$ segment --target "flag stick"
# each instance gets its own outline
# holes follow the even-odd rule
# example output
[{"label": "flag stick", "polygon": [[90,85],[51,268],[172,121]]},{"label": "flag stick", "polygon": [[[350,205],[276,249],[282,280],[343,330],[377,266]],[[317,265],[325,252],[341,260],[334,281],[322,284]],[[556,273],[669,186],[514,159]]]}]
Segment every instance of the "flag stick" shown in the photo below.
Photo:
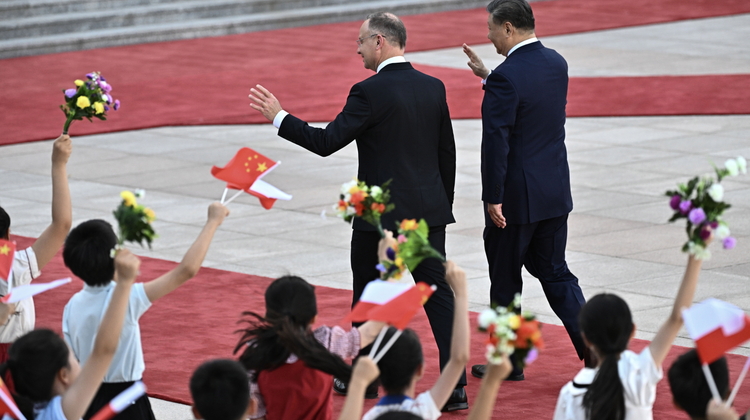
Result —
[{"label": "flag stick", "polygon": [[228,188],[225,188],[220,202],[222,203],[220,204],[224,204],[224,200],[225,201],[228,190]]},{"label": "flag stick", "polygon": [[702,369],[706,378],[714,400],[718,402],[722,402],[723,400],[719,394],[715,381],[711,372],[709,368],[708,364],[704,363],[702,365]]},{"label": "flag stick", "polygon": [[380,332],[372,346],[369,356],[370,358],[374,359],[377,349],[382,341],[387,331],[388,327],[386,324],[385,326],[383,326]]},{"label": "flag stick", "polygon": [[241,190],[234,195],[223,203],[225,205],[227,205],[244,192]]},{"label": "flag stick", "polygon": [[748,358],[744,365],[742,370],[740,374],[728,400],[727,401],[726,406],[729,407],[731,406],[739,390],[741,383],[743,382],[747,372],[750,367],[750,358]]},{"label": "flag stick", "polygon": [[400,336],[402,332],[402,330],[397,330],[396,332],[382,349],[375,357],[373,360],[376,364],[378,362],[393,345]]}]

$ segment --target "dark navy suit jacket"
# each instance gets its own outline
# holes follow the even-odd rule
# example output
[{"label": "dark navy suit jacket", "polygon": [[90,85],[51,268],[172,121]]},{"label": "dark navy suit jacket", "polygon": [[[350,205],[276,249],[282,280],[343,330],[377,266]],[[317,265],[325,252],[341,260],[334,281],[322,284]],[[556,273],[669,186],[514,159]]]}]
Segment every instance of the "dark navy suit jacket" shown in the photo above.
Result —
[{"label": "dark navy suit jacket", "polygon": [[[327,156],[344,147],[356,139],[359,158],[358,178],[370,185],[381,185],[390,179],[391,201],[396,208],[382,217],[382,227],[394,231],[397,223],[406,218],[425,218],[429,226],[439,226],[453,223],[452,207],[456,172],[456,150],[444,85],[440,80],[415,70],[410,63],[394,63],[386,66],[378,73],[352,87],[343,110],[325,129],[311,127],[305,122],[291,115],[285,117],[278,132],[280,136],[321,156]],[[369,224],[355,217],[354,230],[376,230]]]},{"label": "dark navy suit jacket", "polygon": [[[569,169],[565,144],[565,112],[568,83],[567,63],[556,51],[546,48],[538,41],[517,49],[489,75],[486,82],[482,110],[483,131],[482,140],[482,200],[486,203],[503,204],[502,211],[508,224],[527,224],[564,215],[572,210]],[[495,226],[488,216],[485,211],[486,226]]]}]

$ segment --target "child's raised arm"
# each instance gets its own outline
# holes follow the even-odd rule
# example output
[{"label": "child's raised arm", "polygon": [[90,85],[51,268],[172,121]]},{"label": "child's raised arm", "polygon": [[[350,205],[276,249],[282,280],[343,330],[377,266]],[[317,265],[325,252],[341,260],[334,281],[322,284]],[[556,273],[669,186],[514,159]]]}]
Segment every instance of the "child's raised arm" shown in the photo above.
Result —
[{"label": "child's raised arm", "polygon": [[496,364],[488,363],[486,371],[481,383],[479,393],[474,403],[474,406],[469,414],[467,420],[490,420],[492,416],[492,411],[496,401],[498,391],[503,380],[509,375],[512,370],[512,366],[508,356],[504,354],[503,359],[501,364]]},{"label": "child's raised arm", "polygon": [[207,221],[198,237],[186,253],[179,265],[165,274],[151,281],[144,284],[144,290],[151,303],[173,291],[190,279],[196,275],[202,264],[214,235],[217,229],[229,213],[229,211],[225,206],[218,202],[214,202],[208,208],[208,216]]},{"label": "child's raised arm", "polygon": [[438,380],[430,391],[432,398],[437,407],[443,407],[451,395],[458,381],[465,370],[465,366],[469,358],[469,331],[467,286],[465,272],[452,261],[447,261],[445,265],[446,269],[446,280],[453,290],[455,295],[454,316],[452,331],[451,351],[450,358],[446,364]]},{"label": "child's raised arm", "polygon": [[69,135],[62,135],[53,143],[52,162],[52,222],[37,239],[32,246],[40,270],[48,263],[61,248],[72,225],[72,208],[66,166],[72,151],[72,143]]},{"label": "child's raised arm", "polygon": [[365,392],[368,385],[378,378],[380,372],[376,363],[369,356],[363,356],[358,358],[354,366],[351,379],[348,386],[348,390],[346,399],[338,420],[358,420],[362,418],[363,405]]},{"label": "child's raised arm", "polygon": [[660,367],[664,360],[683,324],[683,321],[681,312],[683,308],[691,307],[694,296],[701,268],[702,262],[690,254],[682,282],[678,291],[672,311],[669,318],[661,327],[650,344],[649,349],[655,364]]},{"label": "child's raised arm", "polygon": [[110,302],[98,330],[91,355],[68,389],[63,393],[61,403],[63,412],[67,420],[79,420],[83,415],[92,401],[102,382],[118,347],[119,339],[127,310],[131,288],[137,276],[141,261],[127,249],[118,250],[115,260],[116,273],[115,277],[116,283]]}]

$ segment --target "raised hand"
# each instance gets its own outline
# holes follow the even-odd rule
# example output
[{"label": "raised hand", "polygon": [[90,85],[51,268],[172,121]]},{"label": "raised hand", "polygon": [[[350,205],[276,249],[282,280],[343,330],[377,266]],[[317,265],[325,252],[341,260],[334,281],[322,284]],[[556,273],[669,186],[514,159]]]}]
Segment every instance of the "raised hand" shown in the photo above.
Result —
[{"label": "raised hand", "polygon": [[254,103],[250,103],[250,107],[262,113],[269,121],[273,121],[275,117],[282,108],[279,102],[272,93],[262,86],[258,84],[255,88],[251,88],[250,93],[248,96]]},{"label": "raised hand", "polygon": [[72,142],[70,138],[67,134],[63,134],[54,141],[53,147],[52,160],[53,164],[60,164],[65,165],[67,162],[72,152]]},{"label": "raised hand", "polygon": [[208,221],[217,222],[215,223],[221,224],[225,218],[225,217],[229,215],[230,211],[224,205],[217,201],[209,205],[208,212]]},{"label": "raised hand", "polygon": [[476,53],[473,49],[466,44],[463,44],[463,52],[468,56],[469,60],[467,64],[474,74],[482,79],[486,79],[489,75],[490,71],[484,64],[482,60]]}]

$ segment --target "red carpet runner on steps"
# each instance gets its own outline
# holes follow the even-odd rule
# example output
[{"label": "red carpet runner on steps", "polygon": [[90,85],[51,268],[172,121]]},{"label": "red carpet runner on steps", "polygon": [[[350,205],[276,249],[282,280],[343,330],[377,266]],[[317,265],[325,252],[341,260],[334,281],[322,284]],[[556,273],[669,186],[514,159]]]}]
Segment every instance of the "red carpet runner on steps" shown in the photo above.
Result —
[{"label": "red carpet runner on steps", "polygon": [[[73,80],[93,70],[100,70],[114,86],[114,96],[122,101],[124,107],[105,123],[76,122],[71,134],[78,135],[172,125],[193,125],[266,123],[265,119],[249,109],[247,96],[250,86],[260,82],[277,95],[287,110],[309,121],[330,121],[342,108],[350,85],[373,74],[363,68],[354,44],[360,21],[219,37],[148,44],[0,60],[0,77],[5,87],[0,105],[0,124],[4,130],[0,145],[55,138],[60,133],[64,117],[58,106],[62,101],[61,89],[71,88]],[[750,114],[750,74],[717,76],[575,78],[571,80],[568,116],[684,115],[699,114]],[[540,37],[621,27],[745,13],[750,13],[750,1],[740,0],[552,0],[533,3]],[[471,44],[486,43],[486,12],[480,9],[404,17],[409,33],[408,52],[459,46],[464,42]],[[451,115],[455,118],[479,118],[482,93],[478,81],[466,70],[416,66],[446,82]]]},{"label": "red carpet runner on steps", "polygon": [[[213,358],[230,358],[237,336],[233,333],[238,327],[236,323],[242,311],[251,310],[264,313],[263,292],[273,279],[207,268],[202,268],[198,276],[172,294],[156,302],[140,321],[146,364],[145,380],[151,396],[167,400],[190,404],[188,381],[193,370],[203,361]],[[563,327],[545,324],[542,331],[546,345],[538,360],[526,369],[527,381],[503,383],[492,419],[548,419],[552,417],[559,390],[581,367]],[[60,332],[62,311],[69,298],[83,286],[77,278],[73,283],[39,296],[35,299],[37,312],[37,327],[47,327]],[[351,296],[349,291],[317,286],[319,323],[337,325],[348,312]],[[419,334],[424,347],[426,371],[417,391],[422,392],[436,381],[438,356],[425,314],[421,311],[409,326]],[[655,419],[683,419],[687,417],[673,408],[667,382],[665,378],[660,382],[654,412]],[[150,280],[174,267],[176,263],[143,257],[140,280]],[[483,362],[485,336],[475,331],[476,314],[472,312],[472,356],[469,365]],[[58,255],[49,263],[39,281],[46,282],[71,275]],[[733,384],[746,358],[728,355]],[[477,396],[480,380],[469,376],[467,390],[470,402]],[[750,392],[740,392],[735,405],[745,411],[750,405]],[[676,356],[687,350],[683,347],[673,347],[664,366],[669,366]],[[20,248],[28,247],[34,239],[14,236]],[[639,350],[648,343],[642,340],[634,340],[631,348]],[[336,414],[342,407],[344,398],[334,397]],[[464,418],[467,411],[444,415],[449,418]],[[369,408],[375,401],[368,401]]]}]

